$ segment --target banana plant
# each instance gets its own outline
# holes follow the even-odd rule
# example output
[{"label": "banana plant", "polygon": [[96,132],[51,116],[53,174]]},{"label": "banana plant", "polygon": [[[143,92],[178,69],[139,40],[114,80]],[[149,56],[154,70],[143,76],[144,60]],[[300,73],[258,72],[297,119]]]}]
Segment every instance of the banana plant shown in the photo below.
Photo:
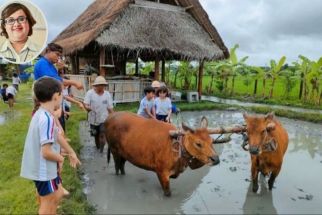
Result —
[{"label": "banana plant", "polygon": [[311,100],[316,102],[317,104],[320,100],[320,96],[319,93],[320,89],[319,87],[322,74],[322,57],[317,61],[311,61],[310,71],[307,76],[307,82],[311,83],[312,87],[311,88]]},{"label": "banana plant", "polygon": [[247,61],[248,57],[249,56],[246,56],[239,60],[237,56],[236,51],[239,47],[239,45],[237,44],[232,48],[230,50],[230,57],[228,60],[227,64],[227,68],[229,68],[230,72],[230,76],[232,76],[231,94],[232,96],[234,93],[235,78],[236,78],[239,72],[240,71],[244,70],[244,69],[246,66],[245,62]]},{"label": "banana plant", "polygon": [[227,80],[228,76],[228,74],[224,73],[228,70],[226,70],[227,66],[227,62],[225,61],[219,61],[215,62],[210,62],[205,64],[205,73],[211,77],[209,84],[207,88],[207,92],[210,93],[213,91],[213,84],[216,77],[217,79],[217,77],[223,80]]},{"label": "banana plant", "polygon": [[311,61],[307,58],[301,55],[299,55],[299,57],[301,61],[301,63],[295,62],[292,64],[295,66],[296,70],[300,77],[300,82],[299,99],[306,101],[307,99],[308,90],[307,87],[307,77],[311,70],[310,68],[311,66]]},{"label": "banana plant", "polygon": [[250,76],[252,76],[253,77],[255,81],[254,84],[254,88],[253,95],[256,95],[257,93],[257,89],[258,81],[259,79],[263,79],[263,91],[262,95],[264,99],[265,96],[266,82],[267,77],[268,78],[270,78],[266,75],[268,74],[264,68],[260,67],[258,67],[252,66],[250,70]]},{"label": "banana plant", "polygon": [[284,55],[279,61],[277,64],[275,60],[272,60],[270,61],[271,67],[269,72],[272,78],[272,83],[271,87],[270,94],[269,98],[272,98],[275,85],[275,82],[278,77],[280,74],[282,70],[282,68],[286,60],[286,58]]}]

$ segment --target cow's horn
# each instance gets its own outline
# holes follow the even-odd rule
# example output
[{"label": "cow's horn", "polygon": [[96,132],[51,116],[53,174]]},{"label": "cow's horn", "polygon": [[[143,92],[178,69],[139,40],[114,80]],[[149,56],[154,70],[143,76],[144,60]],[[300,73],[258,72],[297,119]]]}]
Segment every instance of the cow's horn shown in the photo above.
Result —
[{"label": "cow's horn", "polygon": [[169,133],[170,136],[174,138],[176,138],[176,137],[184,135],[186,133],[182,130],[170,130]]},{"label": "cow's horn", "polygon": [[234,133],[238,133],[245,132],[246,130],[246,126],[238,125],[239,126],[227,127],[211,128],[209,128],[207,129],[209,134],[217,134]]}]

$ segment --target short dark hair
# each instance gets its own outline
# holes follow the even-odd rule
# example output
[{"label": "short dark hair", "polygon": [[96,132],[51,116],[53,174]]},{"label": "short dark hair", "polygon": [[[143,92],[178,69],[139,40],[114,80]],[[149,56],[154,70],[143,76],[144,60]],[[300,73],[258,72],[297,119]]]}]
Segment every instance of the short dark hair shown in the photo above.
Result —
[{"label": "short dark hair", "polygon": [[61,93],[62,91],[62,87],[60,82],[53,78],[49,77],[42,77],[35,82],[34,87],[34,92],[36,97],[39,102],[46,102],[51,101],[54,94],[57,93]]},{"label": "short dark hair", "polygon": [[63,53],[63,48],[59,45],[55,43],[49,43],[46,48],[45,53],[57,51],[58,52]]},{"label": "short dark hair", "polygon": [[160,91],[161,92],[166,93],[166,96],[168,96],[168,88],[165,86],[160,86],[162,87],[158,88],[156,95],[159,96]]},{"label": "short dark hair", "polygon": [[144,88],[144,93],[145,95],[152,92],[153,92],[154,94],[155,90],[152,86],[148,86]]},{"label": "short dark hair", "polygon": [[17,73],[13,73],[13,77],[18,77],[18,74]]},{"label": "short dark hair", "polygon": [[8,87],[8,84],[4,83],[3,86],[3,88]]},{"label": "short dark hair", "polygon": [[5,25],[5,19],[9,17],[12,14],[21,9],[22,10],[23,10],[26,15],[27,20],[29,24],[29,29],[28,36],[30,36],[33,34],[33,30],[32,27],[36,24],[36,20],[33,17],[31,13],[28,8],[24,5],[19,3],[13,3],[8,5],[4,8],[4,9],[1,14],[1,31],[2,29],[1,35],[6,37],[7,39],[8,37],[8,33],[6,32]]}]

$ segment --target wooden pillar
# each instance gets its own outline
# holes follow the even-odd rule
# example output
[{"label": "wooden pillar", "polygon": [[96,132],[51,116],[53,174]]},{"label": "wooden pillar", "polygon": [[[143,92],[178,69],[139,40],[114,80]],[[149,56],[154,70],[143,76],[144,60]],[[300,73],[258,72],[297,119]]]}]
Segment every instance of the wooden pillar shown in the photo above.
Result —
[{"label": "wooden pillar", "polygon": [[139,74],[139,66],[138,59],[137,57],[135,64],[135,75],[138,76]]},{"label": "wooden pillar", "polygon": [[72,68],[72,74],[77,74],[76,64],[76,60],[75,55],[71,55],[73,56],[70,56]]},{"label": "wooden pillar", "polygon": [[165,61],[163,58],[162,63],[162,65],[161,69],[162,67],[161,72],[161,81],[164,82],[165,82]]},{"label": "wooden pillar", "polygon": [[202,81],[204,66],[204,61],[202,61],[204,60],[200,61],[199,65],[199,69],[198,82],[198,88],[199,100],[201,99],[202,91]]},{"label": "wooden pillar", "polygon": [[105,77],[106,73],[106,69],[102,66],[106,64],[106,58],[105,47],[101,47],[100,52],[100,61],[99,59],[100,68],[99,75]]},{"label": "wooden pillar", "polygon": [[154,78],[155,80],[159,80],[160,76],[160,60],[158,59],[155,60],[155,65]]},{"label": "wooden pillar", "polygon": [[79,66],[80,66],[79,63],[79,57],[76,53],[75,60],[75,64],[76,74],[79,74],[80,71]]}]

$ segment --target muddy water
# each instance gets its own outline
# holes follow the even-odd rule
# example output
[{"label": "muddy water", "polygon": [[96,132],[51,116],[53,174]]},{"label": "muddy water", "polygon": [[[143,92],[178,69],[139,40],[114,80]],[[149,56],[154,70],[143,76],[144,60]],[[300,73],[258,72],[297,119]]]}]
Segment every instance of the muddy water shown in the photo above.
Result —
[{"label": "muddy water", "polygon": [[[156,175],[152,172],[140,169],[127,162],[126,167],[127,176],[115,176],[113,162],[108,168],[106,162],[106,151],[103,155],[96,151],[93,141],[88,135],[86,123],[81,123],[80,132],[84,146],[82,155],[85,173],[84,182],[89,201],[97,206],[97,213],[132,213],[199,214],[221,214],[225,213],[268,214],[322,214],[322,125],[281,118],[282,122],[289,132],[290,141],[288,151],[284,158],[282,170],[275,183],[275,187],[271,192],[267,190],[267,179],[261,177],[260,190],[255,194],[251,191],[250,180],[250,155],[241,149],[241,136],[233,134],[231,144],[215,145],[216,151],[220,154],[221,162],[218,166],[201,168],[193,171],[188,169],[176,179],[171,180],[172,198],[164,197]],[[182,114],[185,121],[192,125],[196,125],[202,115],[207,116],[212,126],[234,124],[243,121],[241,113],[222,111],[206,111],[204,112],[186,112]]]}]

